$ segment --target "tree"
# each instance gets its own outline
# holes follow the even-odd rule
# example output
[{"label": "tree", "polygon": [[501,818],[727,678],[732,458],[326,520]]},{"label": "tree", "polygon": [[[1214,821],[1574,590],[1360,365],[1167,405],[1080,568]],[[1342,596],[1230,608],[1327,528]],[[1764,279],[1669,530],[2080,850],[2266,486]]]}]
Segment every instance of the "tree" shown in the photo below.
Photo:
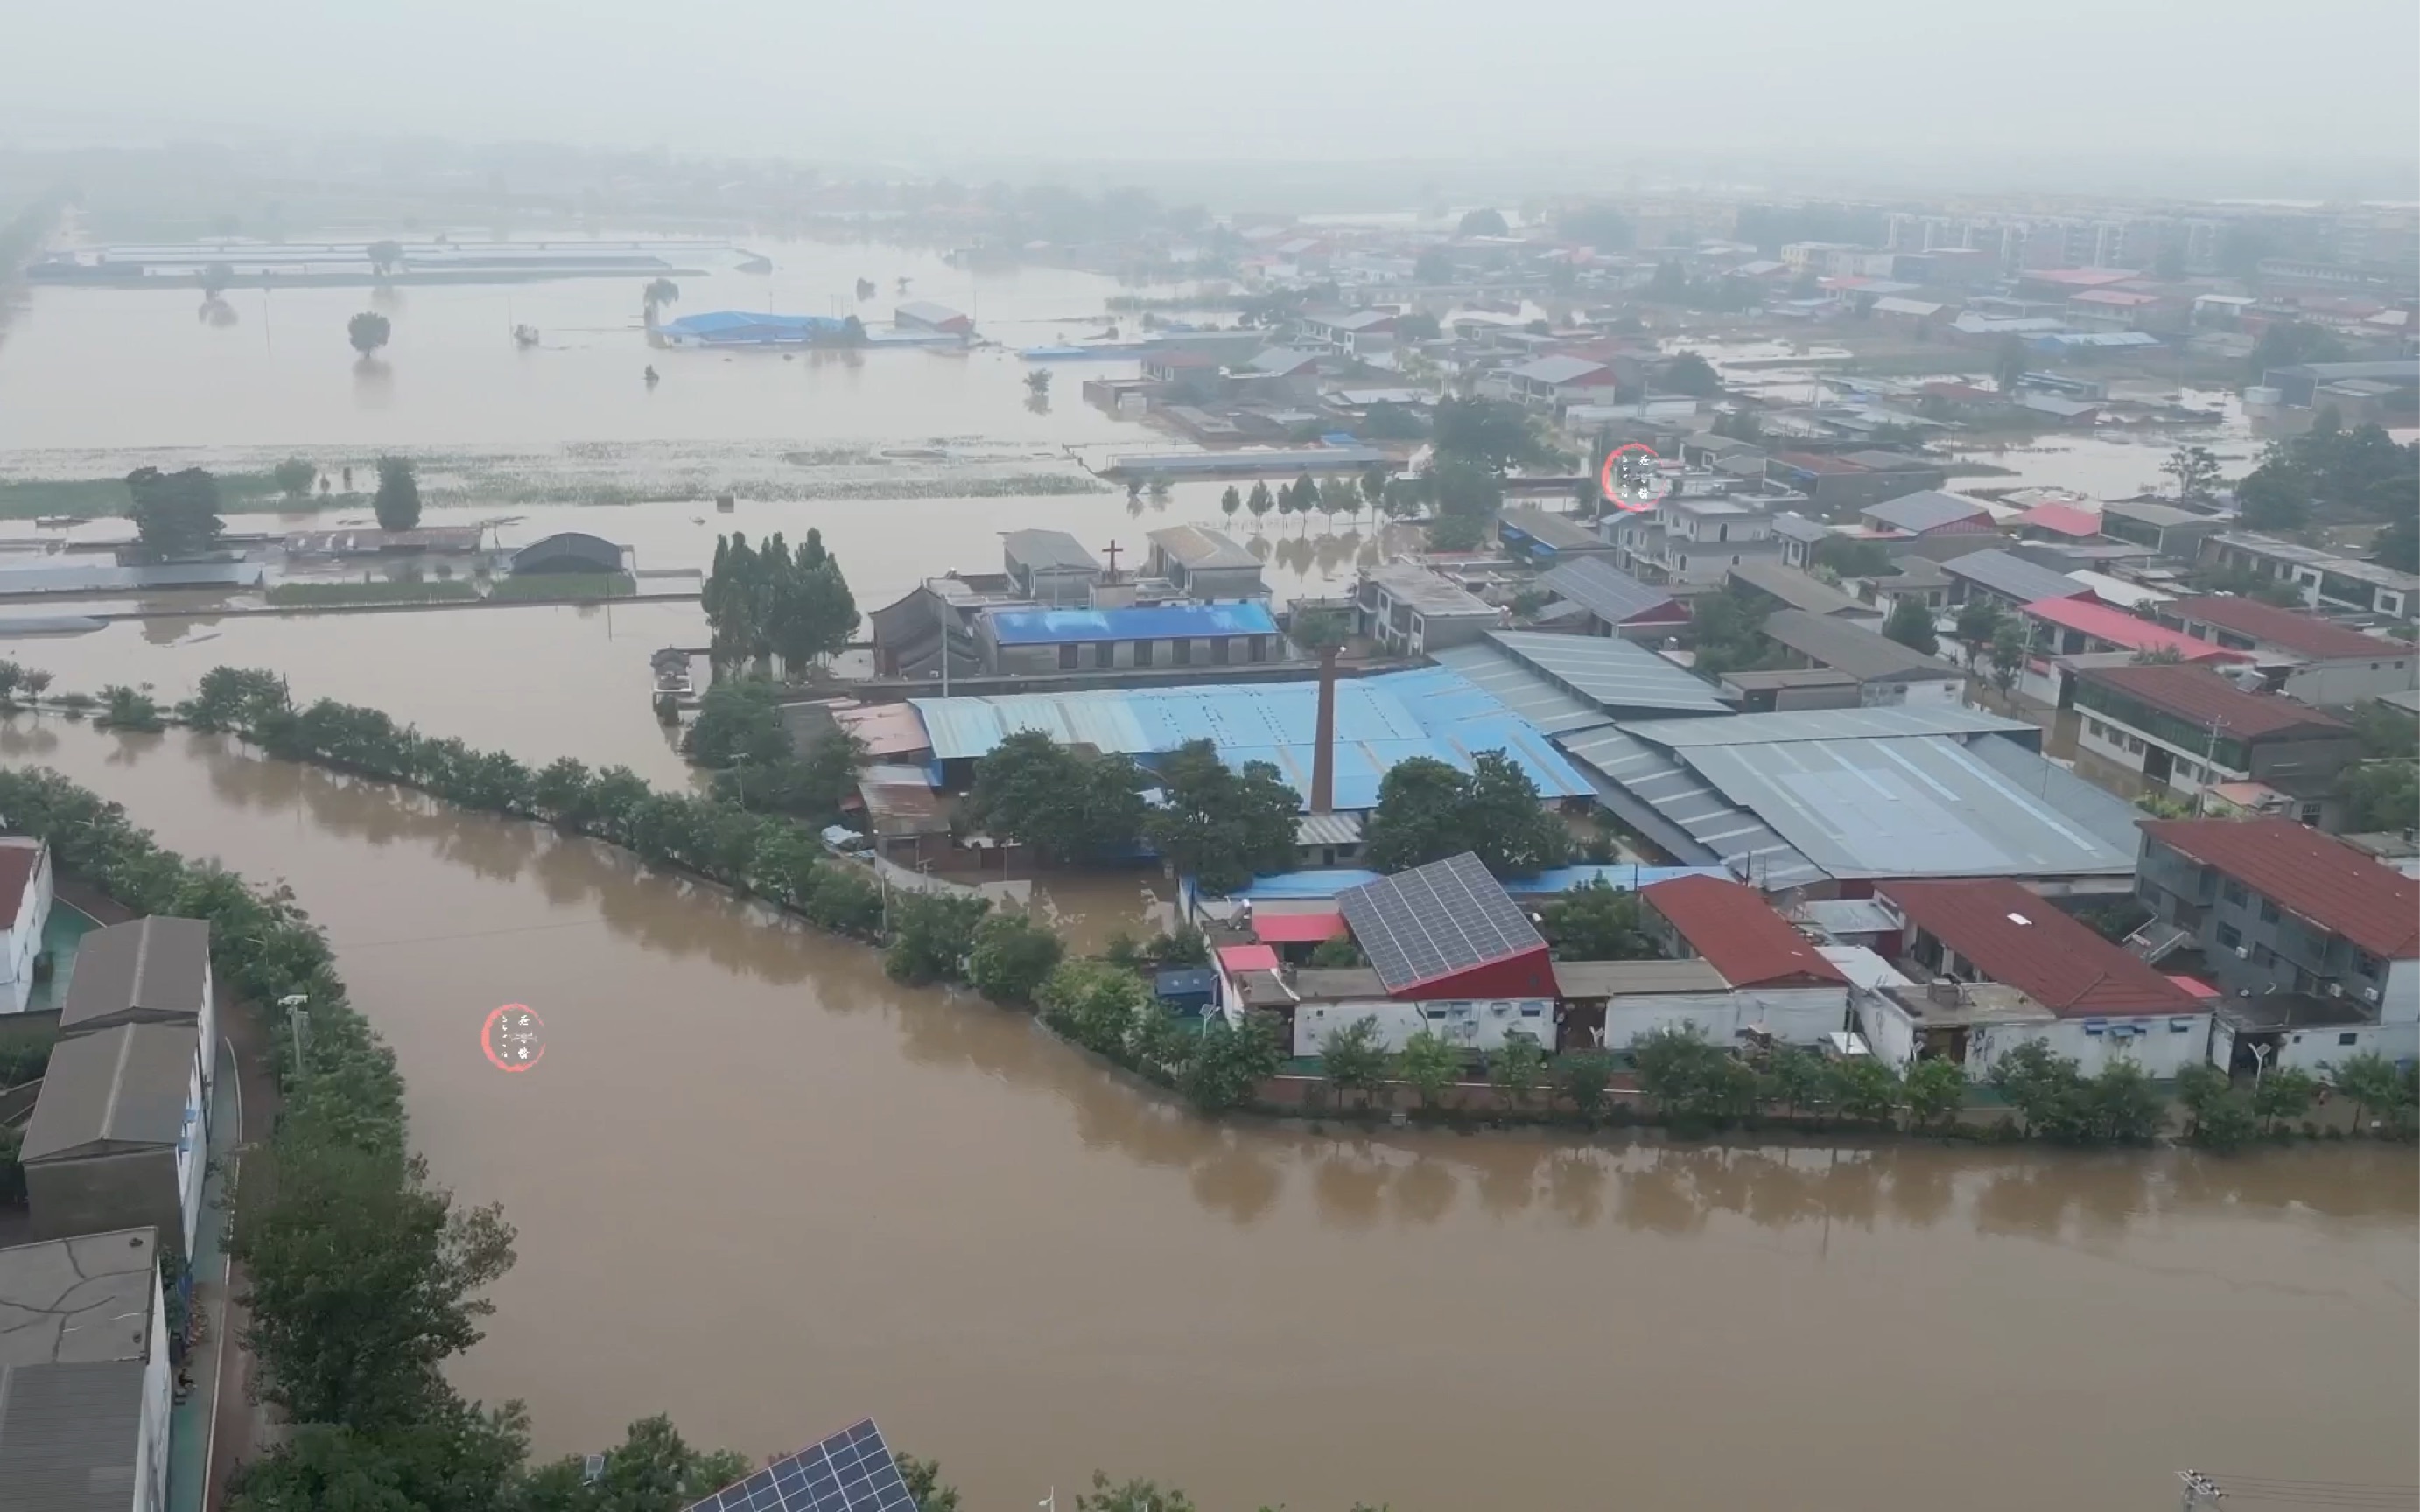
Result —
[{"label": "tree", "polygon": [[1230,485],[1224,490],[1221,496],[1219,505],[1222,515],[1232,520],[1243,507],[1243,497],[1234,486]]},{"label": "tree", "polygon": [[1319,1043],[1323,1075],[1333,1088],[1341,1105],[1344,1098],[1358,1091],[1365,1106],[1385,1083],[1388,1055],[1379,1041],[1375,1019],[1366,1016],[1330,1033]]},{"label": "tree", "polygon": [[1818,1111],[1829,1106],[1831,1085],[1823,1059],[1810,1051],[1791,1045],[1776,1045],[1766,1058],[1764,1068],[1774,1098],[1782,1103],[1786,1112],[1793,1117],[1802,1111]]},{"label": "tree", "polygon": [[1446,1095],[1460,1078],[1463,1068],[1463,1053],[1429,1028],[1422,1028],[1410,1035],[1394,1057],[1394,1076],[1411,1087],[1422,1109],[1433,1111],[1440,1107]]},{"label": "tree", "polygon": [[1962,1067],[1946,1058],[1934,1057],[1918,1060],[1907,1070],[1902,1088],[1910,1128],[1931,1128],[1949,1121],[1963,1106],[1968,1089]]},{"label": "tree", "polygon": [[348,323],[349,341],[365,361],[389,342],[392,330],[391,322],[384,315],[372,311],[365,311],[352,316]]},{"label": "tree", "polygon": [[1435,314],[1415,310],[1400,316],[1396,320],[1395,334],[1399,344],[1412,345],[1437,340],[1442,335],[1442,324]]},{"label": "tree", "polygon": [[160,562],[196,555],[213,549],[223,532],[216,479],[209,471],[192,467],[167,475],[147,465],[130,473],[125,480],[130,491],[129,514],[137,531],[139,550],[147,561]]},{"label": "tree", "polygon": [[394,239],[380,239],[370,242],[365,249],[365,255],[375,277],[382,279],[388,274],[404,268],[405,256],[401,243]]},{"label": "tree", "polygon": [[1257,523],[1263,520],[1275,505],[1275,501],[1264,480],[1256,481],[1247,500],[1246,507]]},{"label": "tree", "polygon": [[2420,762],[2404,760],[2366,762],[2348,768],[2339,781],[2348,807],[2347,826],[2354,833],[2403,831],[2420,825]]},{"label": "tree", "polygon": [[1433,285],[1452,284],[1455,279],[1455,269],[1450,256],[1444,249],[1433,246],[1423,250],[1415,260],[1414,276],[1418,284]]},{"label": "tree", "polygon": [[378,458],[379,484],[373,501],[374,511],[381,530],[407,531],[417,527],[422,510],[414,466],[408,458],[388,455]]},{"label": "tree", "polygon": [[2013,393],[2026,368],[2026,350],[2021,338],[2012,333],[2003,336],[1995,349],[1993,372],[1996,390],[2004,395]]},{"label": "tree", "polygon": [[2026,626],[2022,620],[2005,617],[1994,629],[1990,647],[1990,681],[2005,701],[2009,698],[2024,670],[2030,647]]},{"label": "tree", "polygon": [[1241,1026],[1233,1026],[1221,1014],[1213,1014],[1195,1041],[1178,1078],[1181,1089],[1201,1112],[1218,1112],[1242,1105],[1284,1062],[1280,1028],[1272,1018],[1248,1011]]},{"label": "tree", "polygon": [[2079,1114],[2075,1105],[2081,1094],[2081,1079],[2075,1060],[2056,1056],[2040,1041],[2028,1041],[2003,1054],[1991,1068],[1989,1082],[2018,1115],[2028,1136],[2064,1137],[2075,1126]]},{"label": "tree", "polygon": [[2204,501],[2213,496],[2220,479],[2220,468],[2217,459],[2207,448],[2195,445],[2179,448],[2162,465],[2162,472],[2173,481],[2175,496],[2181,501]]},{"label": "tree", "polygon": [[961,1512],[960,1496],[956,1489],[939,1480],[940,1465],[938,1459],[919,1458],[894,1450],[893,1460],[916,1512]]},{"label": "tree", "polygon": [[1446,397],[1436,406],[1432,431],[1441,468],[1450,459],[1499,474],[1513,467],[1552,467],[1566,459],[1536,427],[1530,412],[1509,402],[1480,397]]},{"label": "tree", "polygon": [[300,457],[290,457],[273,466],[270,476],[284,497],[290,501],[307,498],[318,471],[311,462]]},{"label": "tree", "polygon": [[1506,1031],[1502,1045],[1489,1057],[1489,1081],[1501,1107],[1516,1113],[1526,1110],[1536,1092],[1548,1084],[1548,1056],[1535,1037],[1518,1028]]},{"label": "tree", "polygon": [[1224,893],[1245,886],[1255,874],[1286,871],[1293,865],[1301,798],[1270,763],[1249,762],[1240,772],[1225,764],[1212,741],[1189,741],[1161,760],[1157,777],[1166,802],[1144,816],[1141,829],[1156,850],[1183,874],[1191,873],[1206,890]]},{"label": "tree", "polygon": [[1149,988],[1134,969],[1113,963],[1065,960],[1051,971],[1033,996],[1045,1023],[1084,1047],[1103,1055],[1121,1056],[1139,1019],[1146,1012],[1157,1011]]},{"label": "tree", "polygon": [[753,1468],[745,1457],[730,1451],[701,1451],[689,1445],[667,1417],[654,1416],[628,1425],[624,1442],[607,1451],[597,1479],[590,1482],[582,1457],[570,1457],[539,1468],[527,1475],[512,1512],[677,1512],[720,1489],[746,1478]]},{"label": "tree", "polygon": [[661,308],[677,302],[681,297],[679,287],[668,278],[658,277],[649,282],[643,290],[643,320],[646,329],[653,330],[658,324]]},{"label": "tree", "polygon": [[1714,366],[1696,352],[1683,352],[1662,366],[1657,378],[1657,386],[1666,392],[1703,398],[1715,396],[1723,392],[1722,380]]},{"label": "tree", "polygon": [[1826,1096],[1845,1119],[1867,1123],[1886,1124],[1894,1119],[1900,1090],[1900,1074],[1894,1066],[1871,1055],[1838,1057],[1826,1062]]},{"label": "tree", "polygon": [[2271,369],[2308,363],[2340,362],[2347,356],[2344,345],[2331,331],[2295,321],[2275,322],[2265,327],[2244,365],[2247,382],[2261,383]]},{"label": "tree", "polygon": [[1076,1512],[1197,1512],[1194,1504],[1184,1491],[1171,1486],[1164,1489],[1155,1482],[1136,1478],[1113,1486],[1102,1472],[1094,1472],[1091,1492],[1078,1494],[1075,1500]]},{"label": "tree", "polygon": [[450,1192],[427,1185],[425,1164],[340,1144],[297,1119],[309,1116],[308,1105],[280,1133],[276,1180],[261,1208],[239,1227],[232,1249],[249,1279],[245,1343],[257,1358],[260,1394],[293,1420],[374,1430],[408,1422],[447,1393],[439,1367],[483,1336],[477,1321],[494,1309],[480,1293],[513,1264],[513,1232],[496,1206],[456,1211]]},{"label": "tree", "polygon": [[777,532],[753,548],[740,532],[720,538],[701,596],[710,628],[711,656],[720,665],[781,656],[785,670],[793,671],[846,645],[861,618],[836,557],[825,549],[819,531],[812,529],[794,551]]},{"label": "tree", "polygon": [[410,1421],[369,1430],[331,1424],[300,1425],[279,1447],[232,1472],[227,1485],[229,1512],[420,1512],[424,1509],[486,1509],[508,1505],[541,1512],[576,1504],[543,1499],[560,1476],[522,1476],[520,1467],[528,1443],[528,1419],[516,1402],[495,1412],[462,1402],[449,1392]]},{"label": "tree", "polygon": [[985,918],[977,930],[968,964],[968,980],[985,996],[1001,1003],[1028,1005],[1061,962],[1064,947],[1057,935],[1021,914],[1000,914]]},{"label": "tree", "polygon": [[1594,878],[1564,893],[1543,911],[1544,931],[1559,959],[1583,961],[1653,959],[1662,954],[1643,928],[1638,902],[1632,892],[1615,887],[1601,878]]},{"label": "tree", "polygon": [[1931,609],[1918,597],[1911,595],[1898,599],[1883,628],[1884,636],[1923,655],[1931,656],[1938,651],[1938,639]]},{"label": "tree", "polygon": [[1381,781],[1378,806],[1368,822],[1366,853],[1372,867],[1388,872],[1401,871],[1470,850],[1498,876],[1525,876],[1563,863],[1570,852],[1569,833],[1546,808],[1528,773],[1500,750],[1479,753],[1468,775],[1433,758],[1414,758],[1395,764]]},{"label": "tree", "polygon": [[1633,1040],[1628,1051],[1640,1091],[1666,1117],[1708,1117],[1719,1114],[1728,1064],[1733,1057],[1709,1042],[1695,1025],[1661,1028]]},{"label": "tree", "polygon": [[1755,666],[1768,654],[1762,625],[1771,606],[1761,594],[1753,598],[1730,586],[1694,599],[1692,609],[1692,627],[1696,643],[1695,667],[1701,675],[1715,679],[1729,671]]},{"label": "tree", "polygon": [[783,724],[770,683],[760,677],[718,678],[702,700],[698,716],[684,735],[684,751],[695,764],[719,770],[745,763],[764,766],[786,759],[792,754],[789,736]]},{"label": "tree", "polygon": [[891,906],[892,941],[884,959],[885,972],[895,980],[912,983],[963,980],[967,961],[976,946],[977,932],[991,908],[987,899],[970,894],[899,891]]},{"label": "tree", "polygon": [[2298,529],[2308,519],[2313,502],[2308,475],[2283,458],[2273,457],[2263,462],[2236,486],[2236,498],[2244,525],[2261,531],[2290,531]]},{"label": "tree", "polygon": [[1584,1119],[1593,1122],[1605,1109],[1614,1064],[1609,1057],[1596,1050],[1567,1055],[1558,1057],[1555,1069],[1559,1092]]},{"label": "tree", "polygon": [[2142,1068],[2131,1058],[2121,1057],[2107,1061],[2097,1074],[2081,1084],[2081,1126],[2077,1136],[2092,1142],[2140,1144],[2155,1139],[2166,1120],[2165,1100]]},{"label": "tree", "polygon": [[2309,1072],[2298,1067],[2281,1067],[2267,1072],[2259,1080],[2254,1092],[2253,1108],[2268,1132],[2274,1133],[2280,1120],[2290,1121],[2300,1118],[2311,1108],[2317,1098],[2319,1084]]},{"label": "tree", "polygon": [[1143,827],[1146,810],[1140,795],[1147,782],[1140,768],[1124,754],[1078,756],[1038,732],[1027,731],[1012,734],[978,762],[967,806],[969,819],[996,836],[1029,845],[1042,860],[1057,863],[1098,860],[1130,851]]},{"label": "tree", "polygon": [[1963,606],[1956,618],[1954,634],[1965,649],[1968,667],[1975,668],[1981,666],[2004,619],[1996,599],[1978,596]]},{"label": "tree", "polygon": [[1503,237],[1509,234],[1509,225],[1504,216],[1493,208],[1481,208],[1469,211],[1463,215],[1457,226],[1457,235],[1461,237]]},{"label": "tree", "polygon": [[1895,571],[1887,548],[1882,542],[1835,535],[1826,535],[1816,543],[1808,558],[1814,565],[1829,569],[1839,578],[1881,578]]},{"label": "tree", "polygon": [[2348,1057],[2335,1068],[2333,1081],[2335,1090],[2354,1103],[2356,1130],[2367,1130],[2372,1114],[2392,1113],[2403,1099],[2402,1079],[2392,1062],[2375,1052],[2365,1052]]}]

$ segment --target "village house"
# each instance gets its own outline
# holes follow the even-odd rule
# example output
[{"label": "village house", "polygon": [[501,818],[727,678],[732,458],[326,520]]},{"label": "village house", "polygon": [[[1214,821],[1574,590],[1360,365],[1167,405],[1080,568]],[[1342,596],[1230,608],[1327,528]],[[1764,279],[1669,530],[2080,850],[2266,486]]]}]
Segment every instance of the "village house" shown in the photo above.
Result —
[{"label": "village house", "polygon": [[2173,505],[2143,501],[2110,501],[2101,506],[2101,533],[2105,539],[2148,547],[2166,561],[2192,563],[2201,556],[2205,540],[2226,529],[2227,521]]},{"label": "village house", "polygon": [[1796,664],[1826,670],[1849,680],[1856,689],[1854,703],[1862,707],[1963,703],[1968,676],[1965,671],[1939,657],[1921,653],[1854,623],[1788,608],[1768,614],[1761,628],[1768,640],[1785,649]]},{"label": "village house", "polygon": [[1985,1080],[1994,1063],[2020,1045],[2038,1041],[2091,1075],[2118,1058],[2129,1059],[2152,1077],[2170,1078],[2209,1055],[2212,1008],[2138,958],[2062,912],[2048,900],[2009,879],[1878,883],[1874,896],[1900,923],[1896,952],[1912,987],[1887,989],[1861,999],[1858,1012],[1873,1054],[1902,1068],[1920,1058],[1943,1057],[1962,1065],[1970,1080]]},{"label": "village house", "polygon": [[2223,992],[2219,1042],[2211,1057],[2224,1067],[2237,1058],[2233,1045],[2265,1046],[2271,1064],[2310,1068],[2369,1050],[2401,1061],[2420,1054],[2420,883],[2339,840],[2288,820],[2196,820],[2146,821],[2137,893],[2154,914],[2192,941]]},{"label": "village house", "polygon": [[1145,575],[1163,579],[1191,597],[1206,600],[1264,598],[1268,595],[1260,563],[1249,551],[1221,532],[1199,526],[1175,526],[1151,532]]},{"label": "village house", "polygon": [[0,938],[0,1013],[23,1012],[28,1006],[54,898],[54,875],[50,850],[45,840],[24,836],[0,836],[0,920],[6,920],[6,932]]},{"label": "village house", "polygon": [[0,1249],[0,1489],[11,1507],[39,1512],[159,1512],[167,1505],[173,1382],[159,1239],[154,1229],[141,1227],[77,1235]]},{"label": "village house", "polygon": [[134,1023],[59,1041],[54,1047],[19,1153],[34,1232],[53,1239],[135,1226],[154,1227],[186,1255],[192,1255],[200,1208],[207,1145],[202,1082],[188,1026]]},{"label": "village house", "polygon": [[1342,355],[1362,357],[1393,348],[1398,316],[1391,312],[1367,309],[1345,312],[1304,313],[1297,321],[1295,341],[1298,346]]},{"label": "village house", "polygon": [[2301,594],[2306,608],[2368,612],[2402,621],[2420,619],[2420,577],[2260,532],[2233,531],[2213,533],[2202,543],[2200,563],[2226,571],[2248,572],[2264,580],[2289,584]]},{"label": "village house", "polygon": [[1942,487],[1947,476],[1940,464],[1925,458],[1874,449],[1839,455],[1785,451],[1767,459],[1765,475],[1768,485],[1803,493],[1820,512],[1833,516],[1913,493]]},{"label": "village house", "polygon": [[2081,665],[2076,671],[2073,702],[2078,716],[2077,769],[2132,795],[2147,788],[2190,798],[2208,786],[2253,779],[2298,798],[2304,823],[2323,824],[2336,810],[2336,775],[2361,755],[2358,732],[2334,717],[2280,696],[2247,693],[2215,671],[2188,664]]},{"label": "village house", "polygon": [[1588,555],[1563,562],[1540,575],[1537,585],[1580,611],[1575,628],[1590,636],[1618,636],[1645,642],[1660,640],[1689,623],[1690,609],[1665,590],[1643,584],[1601,556]]},{"label": "village house", "polygon": [[1866,528],[1872,533],[1919,537],[1940,534],[1987,534],[1996,529],[1990,512],[1978,501],[1937,489],[1928,489],[1865,506],[1856,512]]},{"label": "village house", "polygon": [[1094,589],[1102,579],[1100,563],[1073,535],[1060,530],[1022,529],[1002,533],[1002,550],[1006,573],[1026,599],[1051,607],[1090,604]]},{"label": "village house", "polygon": [[1289,650],[1265,605],[1256,599],[1213,604],[1177,602],[1115,609],[1007,608],[984,610],[974,617],[975,638],[985,670],[998,673],[1031,673],[1081,670],[1244,665],[1285,659]]},{"label": "village house", "polygon": [[1543,568],[1581,556],[1613,554],[1618,548],[1590,523],[1528,505],[1503,510],[1497,519],[1498,536],[1508,553],[1519,554]]},{"label": "village house", "polygon": [[2343,706],[2420,687],[2420,653],[2409,642],[2366,635],[2341,625],[2246,596],[2212,595],[2171,601],[2159,608],[2160,620],[2198,640],[2248,654],[2270,688],[2313,705]]},{"label": "village house", "polygon": [[2000,548],[1968,552],[1942,562],[1942,570],[1950,578],[1949,605],[1958,607],[1981,597],[1995,600],[2004,611],[2019,609],[2040,602],[2090,597],[2090,590],[2059,573]]},{"label": "village house", "polygon": [[1609,363],[1575,356],[1555,355],[1539,358],[1506,370],[1510,399],[1531,409],[1559,413],[1571,406],[1615,404],[1622,380],[1615,367]]},{"label": "village house", "polygon": [[1778,563],[1782,544],[1773,535],[1773,517],[1762,503],[1749,498],[1719,493],[1673,493],[1656,500],[1652,510],[1622,515],[1611,523],[1621,570],[1644,582],[1660,585],[1719,582],[1733,567],[1759,563]]},{"label": "village house", "polygon": [[1357,591],[1357,632],[1390,649],[1418,655],[1470,642],[1505,623],[1507,612],[1431,569],[1413,563],[1393,563],[1364,569]]},{"label": "village house", "polygon": [[1732,589],[1767,601],[1777,608],[1793,609],[1817,617],[1835,619],[1855,625],[1878,628],[1886,616],[1880,609],[1807,573],[1768,562],[1749,563],[1730,568],[1726,579]]}]

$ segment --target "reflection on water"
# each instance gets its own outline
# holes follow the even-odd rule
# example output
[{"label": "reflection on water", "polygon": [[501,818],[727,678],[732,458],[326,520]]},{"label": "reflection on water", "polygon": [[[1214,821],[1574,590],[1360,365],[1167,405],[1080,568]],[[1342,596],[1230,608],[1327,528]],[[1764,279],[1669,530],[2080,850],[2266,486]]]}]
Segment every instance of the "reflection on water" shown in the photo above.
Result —
[{"label": "reflection on water", "polygon": [[[1625,1507],[1812,1504],[1931,1509],[1943,1486],[1993,1465],[1993,1506],[2155,1504],[2177,1465],[2259,1456],[2264,1474],[2410,1480],[2416,1164],[2409,1151],[2330,1146],[2229,1161],[1908,1145],[1724,1147],[1208,1124],[1041,1034],[1025,1016],[887,980],[874,956],[543,827],[459,814],[411,794],[261,760],[215,736],[122,737],[21,717],[0,725],[0,758],[50,761],[124,803],[176,848],[289,882],[331,935],[356,999],[392,1040],[409,1082],[415,1140],[468,1199],[504,1201],[522,1237],[489,1339],[457,1372],[471,1392],[529,1398],[546,1453],[585,1447],[659,1406],[699,1436],[761,1453],[849,1412],[873,1411],[919,1452],[939,1452],[977,1504],[1005,1505],[1102,1467],[1180,1481],[1209,1505],[1502,1506],[1510,1484],[1542,1505],[1601,1505],[1606,1464],[1622,1467]],[[478,1019],[505,1000],[540,1005],[551,1033],[541,1075],[497,1077],[476,1051]],[[2294,1383],[2290,1409],[2245,1376]],[[2012,1432],[2060,1453],[2008,1456]],[[2128,1432],[2106,1432],[2112,1396],[2126,1403]]]}]

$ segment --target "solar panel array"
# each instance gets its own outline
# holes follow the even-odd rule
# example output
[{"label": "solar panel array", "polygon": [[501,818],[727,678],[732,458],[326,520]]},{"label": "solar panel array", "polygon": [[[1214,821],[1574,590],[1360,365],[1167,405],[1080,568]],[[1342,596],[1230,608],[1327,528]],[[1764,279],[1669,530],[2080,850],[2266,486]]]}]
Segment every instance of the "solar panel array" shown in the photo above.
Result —
[{"label": "solar panel array", "polygon": [[776,1460],[758,1473],[690,1505],[687,1512],[918,1512],[876,1424],[869,1418],[796,1454]]},{"label": "solar panel array", "polygon": [[1544,942],[1529,919],[1473,854],[1466,853],[1353,888],[1338,901],[1355,937],[1388,992],[1399,992],[1451,973],[1544,949]]}]

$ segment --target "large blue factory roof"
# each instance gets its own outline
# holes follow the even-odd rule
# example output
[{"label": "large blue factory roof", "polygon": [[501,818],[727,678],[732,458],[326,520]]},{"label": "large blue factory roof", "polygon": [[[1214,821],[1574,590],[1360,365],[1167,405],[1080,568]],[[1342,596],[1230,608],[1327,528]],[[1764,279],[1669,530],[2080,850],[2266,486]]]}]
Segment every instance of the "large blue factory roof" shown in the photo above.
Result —
[{"label": "large blue factory roof", "polygon": [[[1200,686],[910,701],[923,721],[937,759],[982,757],[1011,733],[1034,729],[1059,742],[1145,758],[1197,739],[1209,739],[1232,766],[1261,760],[1276,766],[1285,781],[1308,797],[1314,757],[1317,684],[1309,679],[1286,683]],[[1467,771],[1482,750],[1504,749],[1549,798],[1590,796],[1594,790],[1536,727],[1512,714],[1478,687],[1440,668],[1342,682],[1337,686],[1335,806],[1343,811],[1374,809],[1383,776],[1401,761],[1425,756]]]}]

